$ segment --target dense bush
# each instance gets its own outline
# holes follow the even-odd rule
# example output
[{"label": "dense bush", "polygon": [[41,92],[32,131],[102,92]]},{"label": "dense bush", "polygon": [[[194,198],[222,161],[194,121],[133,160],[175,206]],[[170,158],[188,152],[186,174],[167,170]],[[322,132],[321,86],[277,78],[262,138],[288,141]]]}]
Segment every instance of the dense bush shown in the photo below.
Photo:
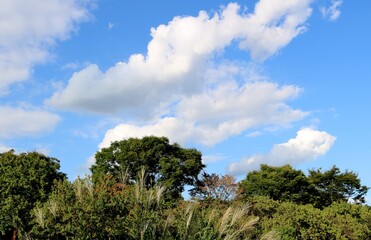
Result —
[{"label": "dense bush", "polygon": [[310,204],[304,205],[296,204],[292,202],[278,201],[273,200],[267,197],[256,197],[252,200],[255,202],[253,212],[256,215],[261,219],[255,230],[255,236],[260,236],[265,233],[275,230],[282,239],[371,239],[371,211],[369,207],[360,205],[343,202],[334,203],[322,210],[317,208]]}]

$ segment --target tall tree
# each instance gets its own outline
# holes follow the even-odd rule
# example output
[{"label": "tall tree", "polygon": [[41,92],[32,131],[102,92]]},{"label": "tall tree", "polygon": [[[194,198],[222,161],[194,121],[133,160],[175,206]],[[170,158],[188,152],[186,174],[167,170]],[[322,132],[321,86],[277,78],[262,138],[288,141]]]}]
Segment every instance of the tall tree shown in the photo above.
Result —
[{"label": "tall tree", "polygon": [[164,137],[149,136],[141,139],[136,138],[132,138],[125,140],[113,142],[110,147],[98,151],[95,156],[96,162],[91,168],[93,179],[97,183],[99,179],[108,175],[118,179],[123,172],[129,174],[129,181],[135,181],[138,172],[143,168],[147,172],[146,187],[153,187],[156,183],[166,187],[165,198],[174,199],[180,198],[186,184],[195,186],[198,181],[198,175],[204,167],[201,160],[201,153],[194,149],[181,148],[178,144],[170,144],[168,139]]},{"label": "tall tree", "polygon": [[279,167],[274,167],[262,164],[259,171],[253,171],[248,173],[246,177],[241,183],[242,190],[245,197],[254,196],[268,196],[275,200],[282,200],[291,201],[297,203],[308,203],[309,201],[311,191],[311,187],[304,173],[300,170],[293,169],[290,165],[286,165]]},{"label": "tall tree", "polygon": [[31,228],[31,221],[32,217],[31,210],[35,207],[38,202],[44,202],[47,198],[52,189],[54,181],[64,179],[66,175],[59,171],[60,165],[57,159],[48,157],[42,154],[36,152],[22,153],[18,155],[11,151],[0,154],[0,235],[11,234],[13,239],[19,234],[27,233]]},{"label": "tall tree", "polygon": [[314,205],[318,207],[325,207],[330,205],[334,202],[341,201],[345,201],[352,200],[357,203],[365,203],[365,196],[368,190],[368,186],[361,185],[361,182],[357,174],[351,171],[346,171],[342,173],[338,167],[334,166],[328,170],[323,172],[322,169],[313,170],[309,170],[309,174],[308,178],[310,183],[315,187],[316,193]]}]

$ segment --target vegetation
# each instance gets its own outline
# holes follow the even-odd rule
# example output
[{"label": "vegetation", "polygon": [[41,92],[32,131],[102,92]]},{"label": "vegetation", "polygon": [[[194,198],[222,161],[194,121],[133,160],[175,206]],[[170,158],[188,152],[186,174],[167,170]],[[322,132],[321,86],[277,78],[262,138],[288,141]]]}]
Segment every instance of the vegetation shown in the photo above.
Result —
[{"label": "vegetation", "polygon": [[151,136],[140,139],[132,138],[125,140],[113,142],[109,148],[104,148],[95,154],[96,163],[91,168],[93,180],[97,182],[103,178],[108,174],[117,181],[123,173],[127,173],[130,181],[134,181],[138,172],[144,167],[147,174],[146,182],[144,184],[148,187],[152,187],[157,184],[164,186],[166,189],[165,198],[169,201],[175,200],[180,198],[185,185],[197,186],[198,182],[198,175],[204,167],[201,158],[201,153],[194,149],[185,149],[176,144],[169,144],[169,140],[164,137],[159,137]]},{"label": "vegetation", "polygon": [[300,204],[311,204],[318,208],[323,208],[329,206],[333,203],[341,201],[352,201],[356,203],[365,203],[365,195],[369,189],[365,186],[362,186],[356,173],[349,171],[341,173],[339,168],[333,166],[330,170],[322,172],[321,169],[315,170],[309,170],[309,175],[307,176],[300,170],[294,170],[291,166],[287,165],[279,167],[274,167],[262,164],[260,170],[249,172],[241,184],[244,198],[248,199],[253,196],[267,196],[274,200],[289,201]]},{"label": "vegetation", "polygon": [[284,200],[302,204],[309,203],[312,191],[311,187],[306,176],[302,171],[293,169],[291,166],[287,165],[280,167],[274,167],[262,164],[259,171],[253,171],[248,173],[246,177],[241,183],[244,197],[248,199],[251,196],[268,196],[274,200]]},{"label": "vegetation", "polygon": [[239,194],[240,188],[239,183],[236,183],[236,177],[229,175],[220,176],[214,173],[212,174],[203,173],[202,179],[197,187],[191,190],[191,195],[197,199],[205,201],[217,201],[224,202],[232,200]]},{"label": "vegetation", "polygon": [[[146,137],[142,139],[131,139],[113,143],[109,148],[103,149],[96,154],[97,162],[92,168],[92,177],[79,178],[72,182],[66,180],[65,175],[59,171],[59,161],[34,152],[17,155],[12,151],[0,155],[0,239],[90,239],[182,239],[187,240],[236,239],[371,239],[371,210],[369,206],[363,205],[368,188],[361,185],[360,180],[354,172],[348,171],[342,172],[335,166],[329,170],[315,169],[309,170],[308,175],[287,165],[279,167],[263,165],[259,171],[249,172],[240,184],[233,176],[202,173],[200,180],[198,176],[204,167],[201,161],[201,155],[197,150],[181,148],[178,144],[171,145],[166,138]],[[193,199],[185,200],[179,195],[186,185],[192,185],[191,195]]]},{"label": "vegetation", "polygon": [[253,214],[261,218],[258,225],[255,230],[254,237],[259,236],[273,229],[280,238],[277,239],[321,239],[325,240],[338,239],[371,239],[371,233],[370,222],[371,218],[371,210],[369,206],[364,206],[357,204],[351,204],[344,201],[340,202],[336,202],[322,210],[317,208],[310,204],[302,205],[296,204],[292,202],[278,201],[273,200],[268,197],[263,197],[254,197],[255,204]]},{"label": "vegetation", "polygon": [[357,203],[365,203],[365,196],[368,190],[367,186],[362,186],[359,178],[355,172],[348,171],[341,173],[340,169],[334,166],[329,170],[322,173],[321,169],[315,170],[309,170],[309,174],[308,179],[309,183],[313,186],[315,190],[315,194],[314,205],[318,207],[323,207],[331,205],[333,202],[347,200],[351,200]]},{"label": "vegetation", "polygon": [[12,151],[0,153],[0,235],[5,235],[13,237],[17,235],[17,232],[23,233],[31,230],[32,214],[32,209],[39,203],[46,201],[55,181],[65,179],[65,174],[59,172],[59,161],[54,158],[50,158],[36,152],[24,153],[17,155]]}]

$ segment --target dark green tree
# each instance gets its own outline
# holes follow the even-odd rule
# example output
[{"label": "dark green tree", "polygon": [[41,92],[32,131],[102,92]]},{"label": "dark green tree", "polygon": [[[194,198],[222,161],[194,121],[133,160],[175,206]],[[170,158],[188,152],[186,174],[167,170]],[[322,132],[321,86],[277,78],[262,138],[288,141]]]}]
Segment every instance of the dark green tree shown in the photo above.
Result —
[{"label": "dark green tree", "polygon": [[124,173],[128,174],[130,181],[135,181],[138,173],[143,167],[147,175],[145,186],[151,187],[156,184],[161,185],[166,188],[165,199],[179,199],[183,191],[185,185],[191,185],[196,186],[198,181],[198,176],[200,172],[204,167],[201,158],[201,153],[194,149],[181,148],[178,144],[169,144],[169,140],[164,137],[149,136],[141,139],[136,138],[132,138],[125,140],[113,142],[110,147],[98,151],[95,156],[96,162],[91,168],[93,180],[95,183],[106,176],[109,175],[117,179]]},{"label": "dark green tree", "polygon": [[316,191],[314,202],[315,207],[325,207],[330,205],[334,202],[341,201],[345,201],[352,200],[356,203],[365,203],[365,196],[368,190],[368,187],[361,185],[361,182],[357,174],[351,171],[346,171],[342,173],[338,167],[334,166],[329,170],[322,172],[322,169],[314,170],[315,169],[309,170],[309,174],[308,178],[309,182],[313,185]]},{"label": "dark green tree", "polygon": [[312,189],[305,175],[302,171],[293,169],[290,165],[286,165],[279,167],[274,167],[262,164],[259,171],[252,171],[247,174],[246,179],[242,180],[241,185],[243,193],[243,196],[247,198],[253,196],[268,196],[275,200],[280,200],[291,201],[297,203],[307,203],[310,201],[311,189]]},{"label": "dark green tree", "polygon": [[0,154],[0,235],[9,235],[13,238],[26,233],[31,229],[31,222],[32,216],[31,212],[38,202],[44,202],[50,193],[55,180],[65,179],[65,175],[59,171],[60,165],[57,159],[48,157],[42,154],[36,152],[22,153],[18,155],[11,151]]}]

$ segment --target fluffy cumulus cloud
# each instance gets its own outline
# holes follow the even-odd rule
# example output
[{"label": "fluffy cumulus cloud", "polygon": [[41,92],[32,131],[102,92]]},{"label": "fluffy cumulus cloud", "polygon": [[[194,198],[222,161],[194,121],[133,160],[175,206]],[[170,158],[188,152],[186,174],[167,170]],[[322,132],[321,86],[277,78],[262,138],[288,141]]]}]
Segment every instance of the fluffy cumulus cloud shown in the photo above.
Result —
[{"label": "fluffy cumulus cloud", "polygon": [[241,12],[240,7],[234,3],[229,4],[218,13],[211,15],[203,11],[197,16],[176,17],[166,25],[161,25],[151,30],[152,39],[148,45],[146,54],[133,54],[127,62],[119,62],[104,72],[95,65],[91,65],[73,75],[64,89],[55,93],[47,102],[47,103],[59,108],[80,111],[103,113],[112,113],[123,112],[128,115],[145,118],[166,114],[167,107],[187,95],[197,94],[205,90],[209,83],[207,76],[215,56],[219,54],[233,42],[238,44],[240,49],[250,52],[252,58],[258,61],[262,61],[276,53],[294,38],[305,30],[305,22],[311,14],[310,0],[293,0],[283,2],[279,0],[262,0],[257,3],[253,12],[249,13]]},{"label": "fluffy cumulus cloud", "polygon": [[0,119],[0,138],[11,138],[19,136],[24,136],[38,134],[53,129],[60,120],[60,117],[54,114],[41,110],[26,109],[18,108],[13,108],[5,106],[0,106],[0,116],[2,116]]},{"label": "fluffy cumulus cloud", "polygon": [[259,169],[260,164],[266,164],[274,166],[278,166],[286,164],[296,165],[305,162],[313,160],[327,153],[334,143],[336,138],[328,133],[323,131],[320,131],[309,128],[305,128],[298,131],[296,137],[289,140],[288,142],[274,145],[270,152],[266,154],[252,156],[244,159],[239,162],[235,162],[229,165],[228,170],[229,174],[238,175],[246,174],[246,172]]},{"label": "fluffy cumulus cloud", "polygon": [[234,82],[228,82],[210,91],[189,98],[185,98],[177,105],[176,117],[168,117],[162,118],[154,123],[141,125],[129,124],[121,124],[110,130],[106,134],[100,146],[101,148],[109,146],[111,142],[131,137],[142,137],[147,135],[166,136],[172,141],[185,144],[190,141],[197,142],[206,145],[212,145],[222,141],[227,138],[241,133],[248,128],[271,125],[280,126],[287,126],[292,122],[301,119],[309,113],[290,108],[285,102],[290,99],[296,97],[301,90],[294,86],[286,86],[280,87],[274,83],[266,82],[257,82],[249,83],[239,86]]},{"label": "fluffy cumulus cloud", "polygon": [[[134,137],[141,137],[151,135],[168,137],[172,142],[185,143],[198,143],[210,146],[233,136],[238,135],[251,128],[262,127],[285,127],[305,117],[308,112],[290,107],[287,103],[299,95],[303,89],[296,86],[276,84],[265,77],[255,67],[268,58],[274,55],[300,34],[306,31],[305,23],[311,14],[311,0],[259,0],[252,12],[241,11],[239,4],[231,3],[213,15],[202,11],[196,17],[188,16],[176,17],[166,25],[161,25],[151,30],[152,39],[148,45],[146,54],[134,54],[125,62],[119,62],[104,72],[96,65],[91,65],[73,75],[69,80],[65,88],[54,93],[46,103],[55,107],[68,110],[108,114],[124,114],[126,121],[107,131],[98,148],[109,147],[111,142]],[[247,53],[252,57],[244,62],[225,58],[224,53],[232,45]],[[87,165],[94,163],[94,157],[88,159]],[[212,158],[203,160],[211,162]]]},{"label": "fluffy cumulus cloud", "polygon": [[332,4],[328,7],[322,7],[321,10],[322,16],[329,19],[330,21],[334,21],[338,19],[341,13],[340,8],[343,2],[342,0],[332,0],[331,3]]},{"label": "fluffy cumulus cloud", "polygon": [[86,7],[89,1],[85,0],[50,0],[46,1],[40,0],[2,0],[0,10],[0,73],[0,94],[6,93],[7,89],[10,84],[24,80],[28,78],[32,68],[36,64],[45,61],[49,56],[49,48],[58,40],[66,39],[76,28],[76,24],[88,18],[88,13]]},{"label": "fluffy cumulus cloud", "polygon": [[131,137],[141,137],[147,135],[167,136],[172,141],[182,143],[192,141],[207,145],[212,145],[232,136],[240,134],[248,128],[260,126],[285,126],[306,116],[307,112],[292,108],[286,103],[302,92],[298,86],[280,86],[260,76],[249,61],[237,62],[223,57],[223,53],[231,44],[235,44],[243,51],[250,52],[252,62],[263,61],[275,54],[306,29],[305,23],[311,13],[311,0],[295,0],[283,2],[278,0],[260,0],[252,12],[242,12],[238,4],[232,3],[212,15],[202,11],[196,17],[188,16],[176,17],[166,25],[161,25],[151,30],[152,39],[148,44],[146,54],[134,54],[125,62],[119,62],[104,72],[96,65],[91,65],[73,75],[64,89],[56,92],[46,103],[58,108],[79,111],[112,114],[121,113],[129,120],[109,130],[100,144],[100,148],[108,146],[113,141]]}]

